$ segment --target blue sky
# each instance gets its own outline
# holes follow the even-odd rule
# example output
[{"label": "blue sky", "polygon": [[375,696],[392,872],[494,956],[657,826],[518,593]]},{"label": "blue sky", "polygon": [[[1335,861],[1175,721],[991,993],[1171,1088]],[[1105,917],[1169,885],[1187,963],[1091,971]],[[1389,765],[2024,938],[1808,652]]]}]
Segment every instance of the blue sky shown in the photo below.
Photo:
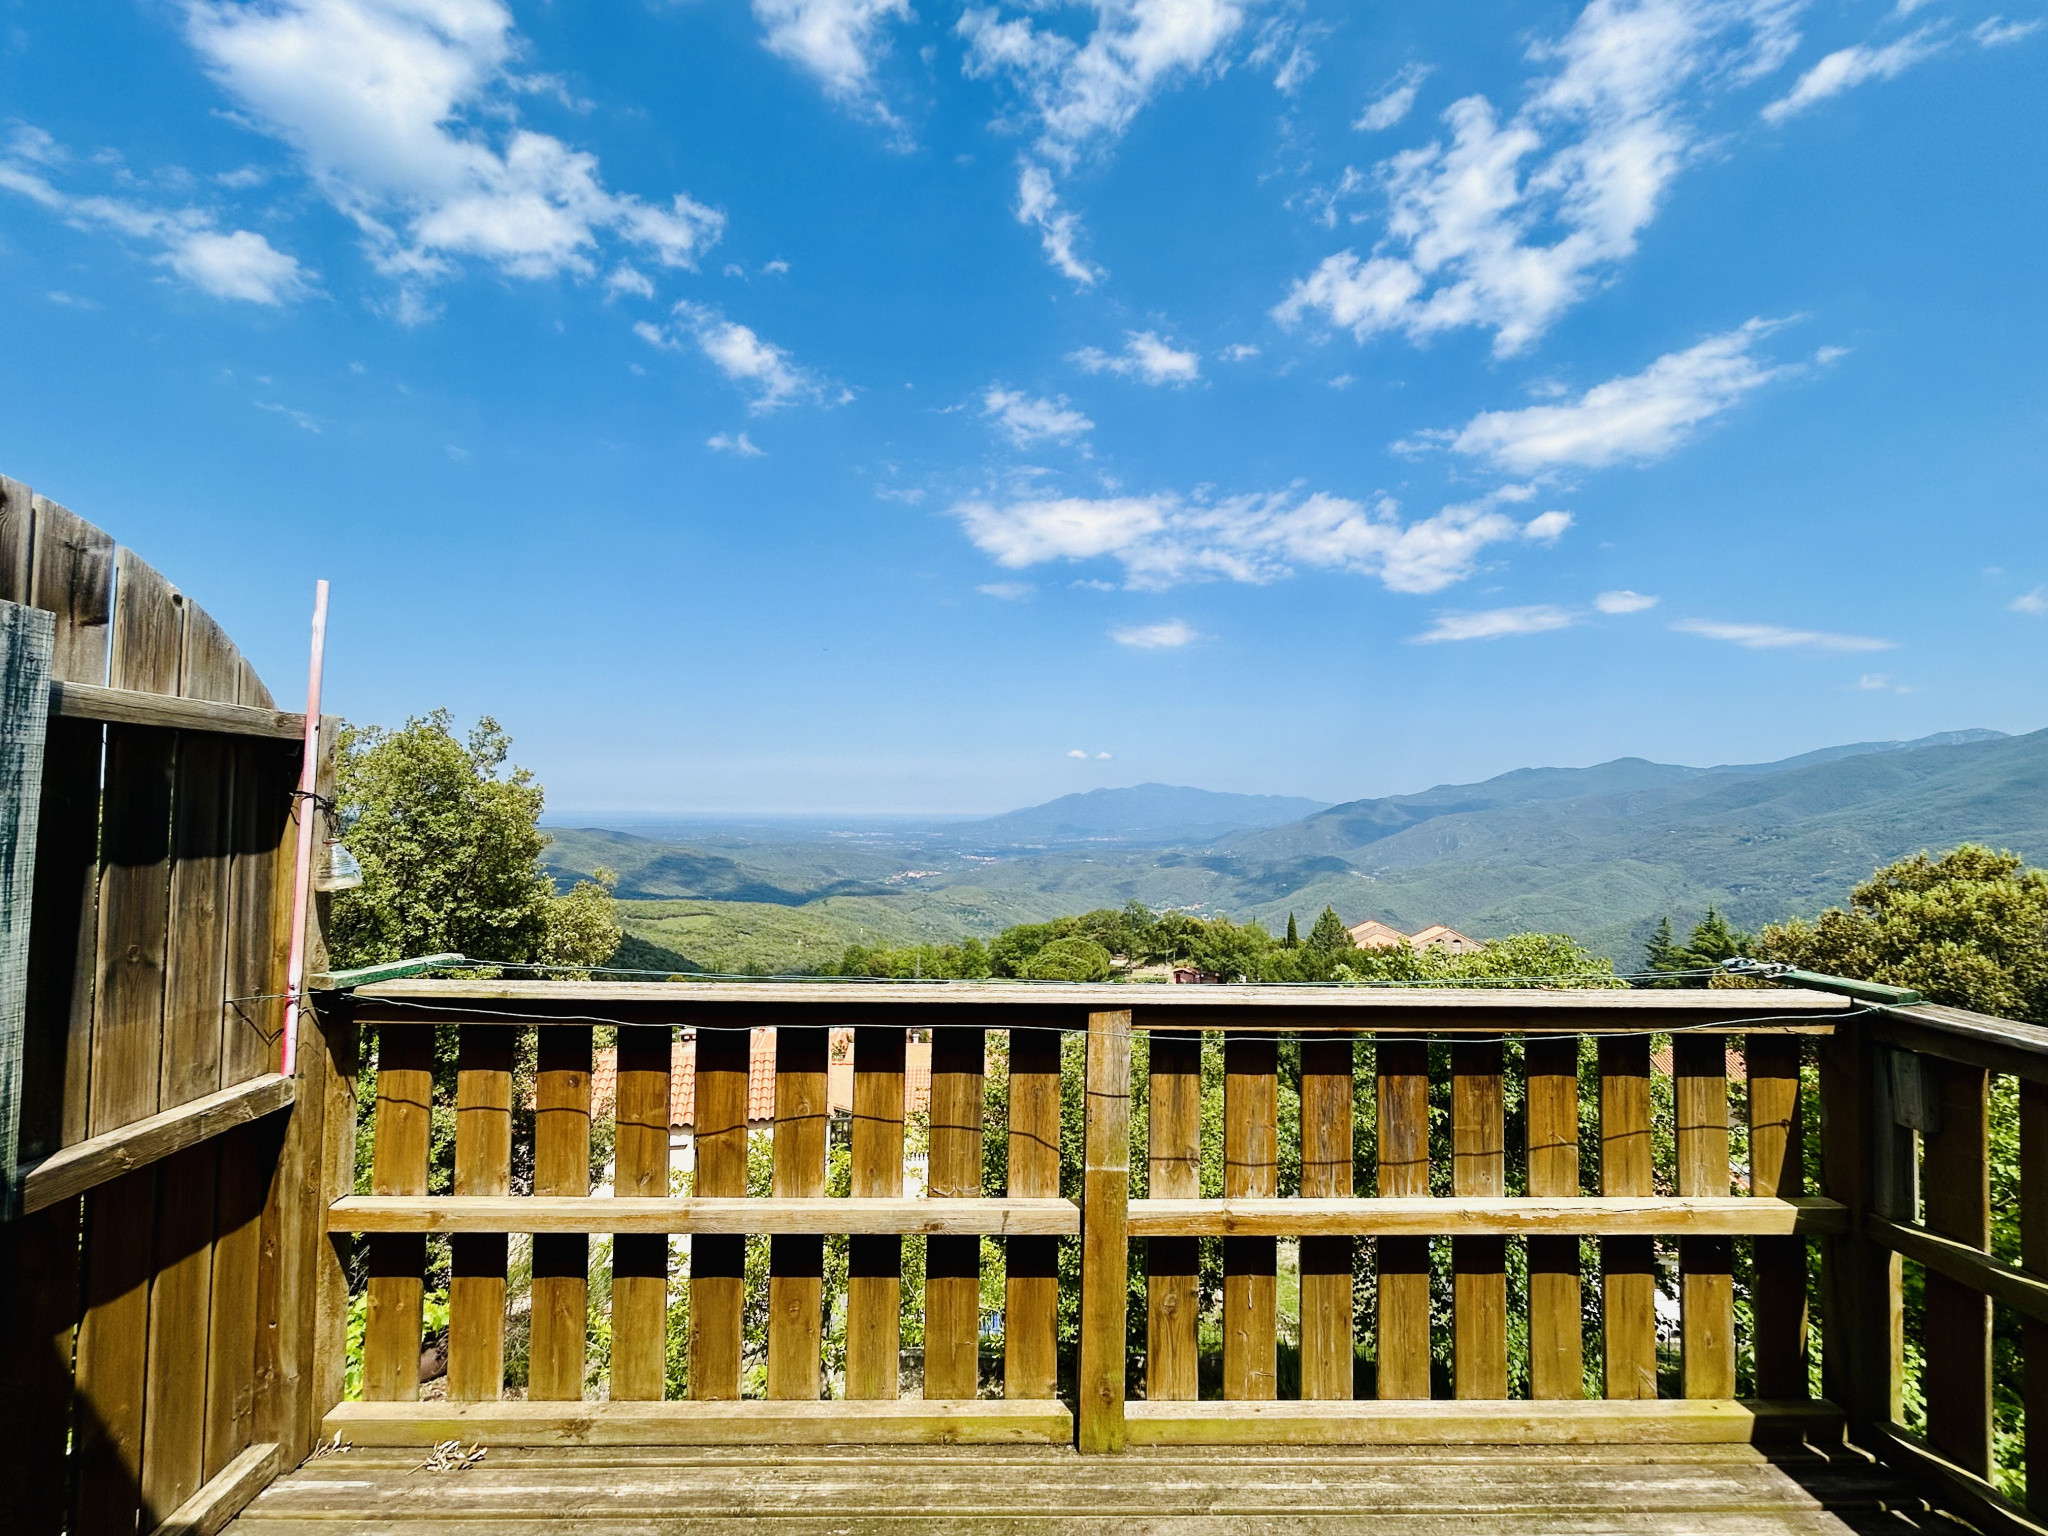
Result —
[{"label": "blue sky", "polygon": [[386,724],[439,705],[499,716],[561,810],[977,811],[1143,779],[1338,799],[1628,754],[1708,764],[1977,724],[2020,732],[2048,724],[2047,31],[2035,0],[1649,0],[1438,6],[1163,0],[1083,5],[857,0],[623,0],[579,5],[467,0],[7,0],[1,6],[0,467],[128,541],[219,617],[283,697],[299,691],[312,579],[334,581],[329,706]]}]

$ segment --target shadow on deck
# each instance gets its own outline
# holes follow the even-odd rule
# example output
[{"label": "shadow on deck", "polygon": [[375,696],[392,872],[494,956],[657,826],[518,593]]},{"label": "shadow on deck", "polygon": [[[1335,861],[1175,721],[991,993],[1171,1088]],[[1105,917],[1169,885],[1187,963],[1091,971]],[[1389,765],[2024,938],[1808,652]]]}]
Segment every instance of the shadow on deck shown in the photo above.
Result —
[{"label": "shadow on deck", "polygon": [[1211,1531],[1239,1536],[1380,1531],[1396,1520],[1403,1536],[1636,1536],[1679,1531],[1715,1536],[1964,1534],[1902,1481],[1845,1447],[1704,1446],[1142,1450],[1083,1458],[1064,1448],[498,1449],[464,1471],[425,1471],[420,1451],[363,1448],[314,1460],[269,1487],[229,1529],[236,1536],[375,1531],[381,1536],[453,1536],[457,1531],[519,1536],[575,1532],[580,1536],[833,1536],[1075,1532],[1151,1536]]}]

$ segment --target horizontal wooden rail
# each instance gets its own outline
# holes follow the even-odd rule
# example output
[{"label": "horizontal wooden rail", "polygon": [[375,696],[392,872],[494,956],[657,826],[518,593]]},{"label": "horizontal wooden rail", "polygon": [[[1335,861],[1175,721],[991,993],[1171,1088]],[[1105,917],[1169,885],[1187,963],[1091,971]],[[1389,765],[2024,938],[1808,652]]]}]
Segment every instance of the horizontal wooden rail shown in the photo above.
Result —
[{"label": "horizontal wooden rail", "polygon": [[1867,1022],[1870,1037],[1912,1051],[2012,1075],[2032,1082],[2048,1084],[2048,1028],[1937,1005],[1885,1008]]},{"label": "horizontal wooden rail", "polygon": [[348,1402],[337,1405],[323,1420],[323,1438],[347,1445],[428,1447],[448,1441],[515,1447],[707,1445],[934,1444],[1069,1443],[1074,1432],[1071,1411],[1057,1399],[879,1400],[731,1400],[564,1402],[527,1401],[441,1402]]},{"label": "horizontal wooden rail", "polygon": [[1900,1224],[1873,1214],[1865,1216],[1864,1233],[1876,1243],[2010,1307],[2038,1321],[2048,1322],[2048,1282],[2000,1261],[1986,1253],[1913,1224]]},{"label": "horizontal wooden rail", "polygon": [[206,700],[174,697],[135,690],[69,682],[52,683],[50,715],[122,724],[290,740],[304,739],[304,714]]},{"label": "horizontal wooden rail", "polygon": [[216,1536],[284,1470],[285,1460],[281,1445],[267,1442],[249,1446],[160,1524],[151,1536]]},{"label": "horizontal wooden rail", "polygon": [[622,1198],[606,1197],[351,1196],[333,1202],[329,1214],[329,1231],[364,1233],[500,1233],[774,1235],[939,1235],[1068,1236],[1080,1232],[1079,1207],[1065,1199],[997,1198]]},{"label": "horizontal wooden rail", "polygon": [[1129,1441],[1132,1446],[1219,1445],[1408,1445],[1509,1444],[1522,1445],[1743,1443],[1840,1437],[1844,1415],[1831,1403],[1802,1401],[1770,1402],[1686,1399],[1521,1401],[1471,1400],[1251,1401],[1188,1400],[1131,1402],[1125,1407]]},{"label": "horizontal wooden rail", "polygon": [[2048,1527],[2031,1519],[2021,1508],[2003,1496],[1990,1482],[1945,1459],[1897,1423],[1860,1430],[1857,1438],[1876,1442],[1865,1446],[1898,1469],[1937,1486],[1945,1497],[1937,1502],[1965,1518],[1988,1536],[2048,1536]]},{"label": "horizontal wooden rail", "polygon": [[64,1148],[27,1170],[24,1181],[24,1211],[32,1213],[290,1105],[295,1097],[295,1081],[273,1072]]},{"label": "horizontal wooden rail", "polygon": [[1773,1198],[1719,1197],[1677,1198],[1578,1197],[1567,1198],[1422,1198],[1310,1199],[1306,1198],[1134,1200],[1128,1205],[1130,1237],[1512,1236],[1527,1235],[1602,1236],[1763,1236],[1840,1234],[1851,1228],[1847,1208],[1821,1197]]}]

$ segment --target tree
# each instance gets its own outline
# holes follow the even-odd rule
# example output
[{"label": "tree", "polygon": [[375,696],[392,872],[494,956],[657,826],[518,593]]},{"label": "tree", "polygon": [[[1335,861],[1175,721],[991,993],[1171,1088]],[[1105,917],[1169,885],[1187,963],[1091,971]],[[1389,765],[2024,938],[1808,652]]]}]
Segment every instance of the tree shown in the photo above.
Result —
[{"label": "tree", "polygon": [[1023,974],[1027,979],[1085,982],[1109,981],[1113,971],[1113,958],[1106,948],[1092,939],[1076,935],[1054,940],[1041,948],[1024,968]]},{"label": "tree", "polygon": [[1307,941],[1308,948],[1330,955],[1339,954],[1356,949],[1354,940],[1332,906],[1326,906],[1313,927]]},{"label": "tree", "polygon": [[1418,951],[1407,945],[1357,951],[1338,971],[1337,979],[1358,983],[1409,982],[1479,983],[1493,986],[1606,988],[1623,986],[1609,959],[1589,953],[1567,935],[1524,932],[1493,939],[1477,952],[1455,954],[1434,948]]},{"label": "tree", "polygon": [[1711,905],[1704,918],[1693,929],[1683,954],[1691,969],[1708,969],[1719,966],[1724,960],[1749,955],[1753,942],[1752,936],[1732,927]]},{"label": "tree", "polygon": [[1300,941],[1295,914],[1291,910],[1288,916],[1284,947],[1290,950],[1300,948]]},{"label": "tree", "polygon": [[338,743],[337,801],[343,836],[363,867],[363,884],[334,898],[331,922],[332,964],[339,969],[439,952],[456,952],[478,960],[600,966],[617,950],[620,937],[606,883],[586,880],[560,896],[540,863],[547,836],[537,827],[545,793],[528,769],[505,768],[511,740],[492,717],[482,717],[463,741],[454,737],[450,712],[441,709],[397,729],[346,727]]},{"label": "tree", "polygon": [[[1664,915],[1645,946],[1644,971],[1652,973],[1661,973],[1679,971],[1687,968],[1682,948],[1675,942],[1670,916]],[[1674,987],[1680,984],[1674,979],[1647,983],[1652,986]]]},{"label": "tree", "polygon": [[1916,989],[1934,1002],[2010,1018],[2048,1023],[2048,871],[2025,868],[2018,855],[1967,843],[1936,859],[1924,852],[1883,867],[1852,891],[1848,909],[1829,909],[1811,921],[1797,919],[1763,928],[1755,943],[1756,955],[1813,971]]}]

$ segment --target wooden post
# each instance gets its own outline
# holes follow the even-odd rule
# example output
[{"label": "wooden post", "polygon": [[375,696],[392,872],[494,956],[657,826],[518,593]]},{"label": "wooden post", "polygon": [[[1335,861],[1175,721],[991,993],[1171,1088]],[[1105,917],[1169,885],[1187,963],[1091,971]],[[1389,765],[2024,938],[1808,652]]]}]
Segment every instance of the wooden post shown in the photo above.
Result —
[{"label": "wooden post", "polygon": [[[983,1155],[983,1089],[986,1037],[981,1027],[946,1027],[934,1031],[931,1072],[929,1195],[942,1198],[975,1198],[981,1194]],[[966,1400],[977,1396],[979,1382],[980,1238],[972,1236],[932,1236],[927,1238],[925,1310],[925,1397],[937,1400]]]},{"label": "wooden post", "polygon": [[[824,1197],[827,1143],[829,1032],[822,1027],[782,1025],[776,1031],[775,1122],[773,1152],[773,1194],[779,1199]],[[767,1394],[770,1398],[816,1400],[821,1396],[822,1236],[778,1235],[770,1239],[769,1322]]]},{"label": "wooden post", "polygon": [[[1539,1400],[1575,1400],[1584,1397],[1582,1290],[1579,1239],[1571,1237],[1533,1237],[1528,1240],[1530,1287],[1529,1341],[1532,1397]],[[1580,1193],[1580,1143],[1577,1069],[1580,1046],[1578,1037],[1528,1037],[1525,1042],[1529,1191],[1532,1196],[1574,1197]]]},{"label": "wooden post", "polygon": [[[1014,1197],[1055,1198],[1061,1193],[1061,1033],[1047,1028],[1009,1031],[1008,1194]],[[1055,1397],[1057,1384],[1058,1238],[1021,1236],[1005,1239],[1005,1398],[1037,1401]]]},{"label": "wooden post", "polygon": [[[1991,1297],[1930,1269],[1925,1273],[1925,1386],[1929,1445],[1956,1464],[1984,1479],[1990,1477],[1992,1454]],[[1940,1129],[1924,1133],[1925,1159],[1924,1199],[1926,1224],[1930,1231],[1980,1250],[1989,1248],[1990,1224],[1988,1172],[1988,1075],[1983,1068],[1956,1062],[1928,1060],[1927,1066],[1936,1076]]]},{"label": "wooden post", "polygon": [[14,1220],[20,1211],[19,1138],[34,872],[55,625],[51,614],[0,600],[0,1220]]},{"label": "wooden post", "polygon": [[[615,1193],[622,1197],[665,1198],[669,1195],[672,1042],[670,1027],[623,1028],[618,1032],[615,1165]],[[609,1389],[611,1399],[657,1401],[664,1396],[666,1364],[666,1322],[669,1242],[664,1234],[615,1234],[613,1242],[612,1320],[613,1332]]]},{"label": "wooden post", "polygon": [[[593,1032],[590,1026],[565,1025],[540,1028],[537,1049],[534,1186],[536,1195],[581,1196],[589,1194],[591,1093]],[[528,1392],[531,1400],[578,1401],[582,1399],[587,1356],[588,1235],[551,1233],[534,1236],[532,1306]]]},{"label": "wooden post", "polygon": [[[1375,1239],[1378,1289],[1377,1394],[1380,1399],[1427,1399],[1430,1395],[1430,1240],[1425,1237],[1386,1237]],[[1381,1038],[1377,1043],[1377,1192],[1379,1197],[1425,1197],[1429,1194],[1428,1049],[1426,1040]]]},{"label": "wooden post", "polygon": [[[695,1105],[693,1190],[700,1197],[740,1198],[746,1195],[750,1036],[748,1029],[698,1029],[694,1045]],[[691,1292],[689,1362],[689,1392],[696,1400],[730,1400],[740,1398],[745,1240],[744,1236],[693,1236],[690,1251]]]},{"label": "wooden post", "polygon": [[[1152,1199],[1193,1199],[1199,1197],[1201,1118],[1201,1034],[1153,1032],[1149,1042],[1148,1191]],[[1195,1400],[1198,1396],[1199,1239],[1187,1237],[1150,1238],[1147,1251],[1146,1393],[1148,1400]]]},{"label": "wooden post", "polygon": [[[906,1030],[900,1026],[864,1026],[854,1030],[854,1077],[851,1127],[851,1194],[857,1198],[896,1198],[903,1194]],[[848,1279],[846,1325],[846,1396],[851,1400],[894,1400],[900,1395],[901,1239],[900,1235],[855,1235],[848,1239]]]},{"label": "wooden post", "polygon": [[[1718,1034],[1673,1035],[1678,1195],[1727,1197],[1731,1187],[1729,1148],[1725,1037]],[[1732,1239],[1722,1236],[1680,1239],[1683,1395],[1697,1399],[1732,1399],[1735,1395]]]},{"label": "wooden post", "polygon": [[[1507,1336],[1506,1239],[1496,1236],[1453,1237],[1454,1329],[1454,1389],[1458,1398],[1501,1399],[1507,1398]],[[1453,1193],[1458,1196],[1497,1197],[1505,1194],[1504,1123],[1501,1044],[1499,1039],[1455,1042],[1452,1047]]]},{"label": "wooden post", "polygon": [[[1608,1399],[1653,1399],[1658,1395],[1654,1299],[1656,1282],[1654,1239],[1647,1237],[1610,1237],[1602,1240],[1605,1392]],[[1601,1188],[1606,1196],[1649,1196],[1654,1194],[1650,1084],[1650,1042],[1647,1036],[1604,1037],[1599,1044],[1601,1083]]]},{"label": "wooden post", "polygon": [[[1223,1393],[1227,1400],[1257,1400],[1277,1398],[1277,1240],[1271,1237],[1224,1237]],[[1277,1047],[1271,1036],[1227,1035],[1225,1041],[1224,1195],[1228,1198],[1272,1198],[1278,1194]]]},{"label": "wooden post", "polygon": [[[1878,1138],[1891,1135],[1890,1123],[1878,1123],[1877,1050],[1854,1026],[1818,1042],[1822,1135],[1822,1193],[1848,1207],[1857,1226],[1851,1233],[1822,1240],[1823,1394],[1846,1410],[1852,1432],[1876,1431],[1903,1417],[1903,1320],[1901,1260],[1862,1235],[1862,1216],[1877,1205],[1872,1185],[1873,1151]],[[1865,1433],[1866,1448],[1877,1449],[1881,1443]]]},{"label": "wooden post", "polygon": [[[1300,1250],[1301,1397],[1305,1400],[1349,1400],[1353,1394],[1353,1237],[1303,1237]],[[1301,1194],[1307,1198],[1351,1198],[1354,1192],[1353,1159],[1354,1038],[1346,1035],[1331,1039],[1304,1039],[1301,1044]]]},{"label": "wooden post", "polygon": [[[385,1025],[379,1030],[377,1091],[372,1192],[378,1195],[421,1195],[427,1191],[433,1070],[433,1025]],[[419,1233],[386,1233],[369,1237],[369,1275],[364,1350],[364,1398],[373,1401],[413,1400],[419,1394],[425,1237]]]},{"label": "wooden post", "polygon": [[1132,1013],[1127,1010],[1089,1014],[1085,1092],[1085,1158],[1082,1221],[1083,1262],[1078,1377],[1077,1447],[1083,1454],[1121,1452],[1126,1446],[1125,1396],[1128,1251],[1130,1035]]},{"label": "wooden post", "polygon": [[[1790,1198],[1805,1194],[1800,1071],[1801,1043],[1798,1036],[1751,1034],[1745,1038],[1751,1157],[1751,1195],[1760,1198]],[[1754,1292],[1752,1311],[1757,1398],[1779,1401],[1808,1397],[1808,1322],[1806,1240],[1798,1237],[1761,1237],[1753,1240]]]},{"label": "wooden post", "polygon": [[[456,1137],[453,1193],[462,1196],[502,1196],[510,1194],[512,1105],[515,1038],[512,1026],[493,1024],[460,1025],[457,1062]],[[452,1235],[449,1310],[448,1388],[450,1398],[457,1401],[496,1400],[502,1395],[508,1246],[505,1233]]]}]

